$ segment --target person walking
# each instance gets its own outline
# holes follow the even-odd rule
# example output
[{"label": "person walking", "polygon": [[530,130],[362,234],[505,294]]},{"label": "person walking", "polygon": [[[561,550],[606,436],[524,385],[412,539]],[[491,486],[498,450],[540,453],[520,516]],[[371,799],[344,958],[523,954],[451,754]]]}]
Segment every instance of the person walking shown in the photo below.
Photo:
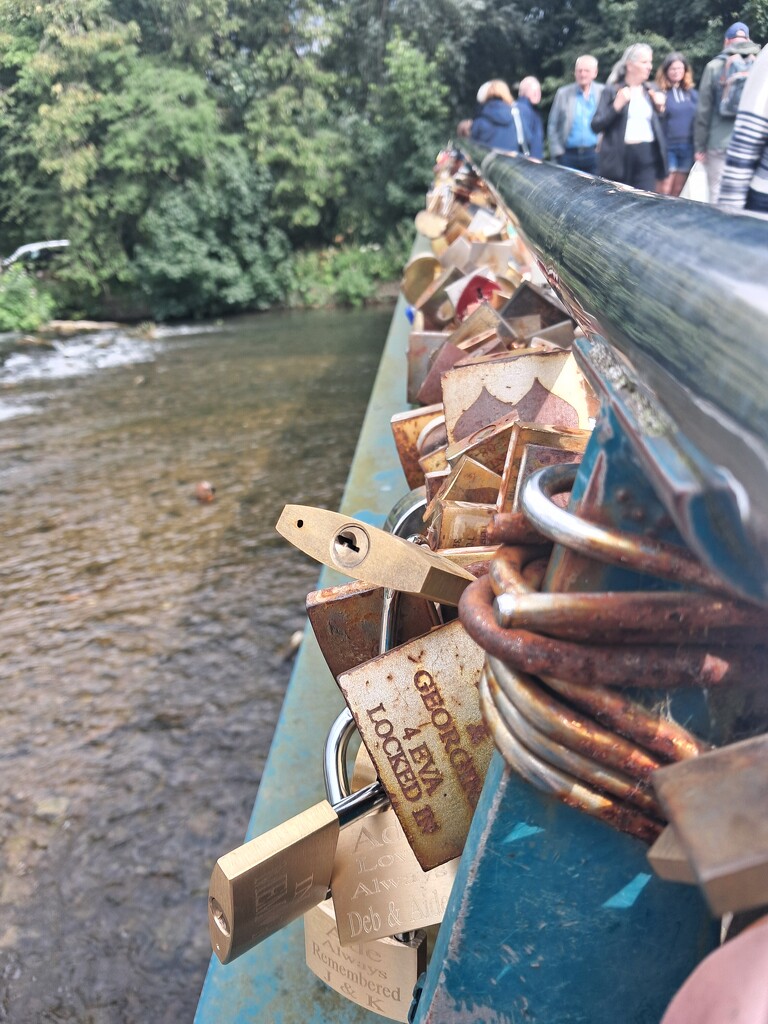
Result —
[{"label": "person walking", "polygon": [[666,143],[659,115],[664,106],[664,96],[650,90],[647,81],[651,73],[653,57],[651,47],[641,42],[628,47],[613,69],[607,81],[591,124],[592,130],[602,134],[598,154],[598,171],[602,177],[648,191],[654,191],[656,182],[667,177]]},{"label": "person walking", "polygon": [[503,80],[495,79],[486,84],[480,109],[473,121],[470,133],[471,138],[491,148],[509,152],[519,152],[522,147],[514,121],[512,111],[513,100],[508,85]]},{"label": "person walking", "polygon": [[722,210],[733,212],[748,212],[768,219],[768,45],[760,53],[745,85],[727,152],[724,171],[720,186],[719,205]]},{"label": "person walking", "polygon": [[667,146],[668,176],[657,183],[657,191],[666,195],[679,196],[694,162],[693,127],[698,101],[698,92],[693,86],[692,70],[690,64],[682,53],[672,52],[665,58],[656,75],[655,82],[666,98],[661,120]]},{"label": "person walking", "polygon": [[604,86],[595,80],[598,72],[598,60],[590,54],[579,56],[575,63],[573,83],[561,87],[557,90],[547,123],[547,134],[550,157],[560,165],[597,175],[597,134],[592,130],[591,122],[597,108]]},{"label": "person walking", "polygon": [[735,123],[735,112],[722,114],[722,102],[728,77],[731,72],[742,74],[761,48],[751,41],[748,26],[742,22],[735,22],[725,32],[723,49],[705,68],[698,88],[698,104],[694,125],[694,141],[695,159],[705,164],[709,186],[710,203],[716,205],[719,198],[720,181],[723,173],[726,152]]},{"label": "person walking", "polygon": [[515,105],[520,114],[523,136],[530,156],[540,160],[544,158],[544,131],[542,119],[535,107],[540,103],[542,94],[540,82],[533,76],[527,76],[520,81],[518,88],[518,99]]}]

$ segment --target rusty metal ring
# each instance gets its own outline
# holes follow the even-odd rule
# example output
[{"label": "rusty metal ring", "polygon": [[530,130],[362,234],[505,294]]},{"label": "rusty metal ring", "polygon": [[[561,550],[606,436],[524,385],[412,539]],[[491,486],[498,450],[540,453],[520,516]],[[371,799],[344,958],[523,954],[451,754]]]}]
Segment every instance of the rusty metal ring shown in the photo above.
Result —
[{"label": "rusty metal ring", "polygon": [[620,830],[633,835],[649,843],[655,841],[661,831],[661,826],[638,811],[617,800],[596,792],[570,775],[544,763],[527,751],[508,731],[494,703],[487,678],[483,673],[479,686],[480,705],[483,716],[491,732],[495,745],[508,765],[533,786],[539,790],[554,796],[573,808],[598,818]]},{"label": "rusty metal ring", "polygon": [[534,473],[526,480],[521,493],[520,502],[523,512],[539,531],[554,541],[589,557],[627,569],[704,588],[719,593],[732,593],[723,581],[708,570],[684,548],[660,542],[653,542],[613,529],[597,525],[554,504],[551,499],[556,494],[571,490],[580,466],[573,464],[562,464],[543,468]]},{"label": "rusty metal ring", "polygon": [[528,749],[536,756],[550,765],[568,772],[584,782],[634,805],[654,817],[663,819],[663,813],[653,794],[643,787],[638,780],[623,772],[614,770],[551,738],[538,730],[509,698],[499,682],[497,673],[498,663],[495,659],[487,658],[485,665],[492,698],[508,730]]},{"label": "rusty metal ring", "polygon": [[[708,750],[710,746],[671,719],[665,719],[650,711],[641,704],[604,686],[584,686],[549,675],[541,675],[541,679],[547,686],[598,721],[667,760],[676,761],[695,756]],[[495,595],[494,610],[498,621],[498,608],[502,594],[509,600],[524,600],[532,595],[544,598],[567,595],[536,594],[525,578],[525,554],[528,549],[520,546],[504,545],[498,549],[491,566],[489,577]],[[720,600],[703,597],[702,600]]]},{"label": "rusty metal ring", "polygon": [[646,780],[651,773],[662,766],[662,762],[632,742],[606,729],[590,718],[563,704],[529,677],[514,671],[497,658],[487,654],[486,659],[494,679],[506,697],[537,731],[568,748],[587,757],[591,761],[599,762],[622,772],[636,780]]},{"label": "rusty metal ring", "polygon": [[681,648],[675,645],[660,645],[651,649],[646,645],[615,646],[577,643],[543,636],[526,630],[507,630],[497,625],[493,615],[493,590],[489,579],[484,576],[465,588],[459,602],[459,615],[467,631],[482,648],[523,673],[540,676],[563,676],[571,682],[586,686],[640,687],[664,690],[684,686],[706,687],[720,686],[757,678],[764,667],[765,652],[760,649],[719,645],[711,652],[705,648]]},{"label": "rusty metal ring", "polygon": [[720,596],[683,591],[582,592],[578,591],[534,593],[511,592],[508,585],[501,594],[496,583],[498,572],[494,569],[491,574],[496,596],[494,607],[497,624],[506,628],[527,629],[560,638],[602,643],[686,643],[694,645],[718,643],[758,644],[765,639],[768,620],[765,610]]},{"label": "rusty metal ring", "polygon": [[559,695],[606,727],[613,730],[666,761],[675,762],[697,756],[712,749],[710,745],[673,720],[665,718],[623,694],[605,687],[586,687],[544,675],[541,680]]}]

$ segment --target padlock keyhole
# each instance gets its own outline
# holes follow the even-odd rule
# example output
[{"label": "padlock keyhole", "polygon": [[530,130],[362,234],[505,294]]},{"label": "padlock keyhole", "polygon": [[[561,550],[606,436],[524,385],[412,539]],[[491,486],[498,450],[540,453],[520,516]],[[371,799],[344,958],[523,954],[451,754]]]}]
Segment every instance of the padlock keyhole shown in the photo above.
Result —
[{"label": "padlock keyhole", "polygon": [[356,567],[365,560],[370,548],[370,543],[367,533],[360,527],[350,525],[338,531],[334,538],[332,545],[332,551],[334,563],[343,569],[351,569]]}]

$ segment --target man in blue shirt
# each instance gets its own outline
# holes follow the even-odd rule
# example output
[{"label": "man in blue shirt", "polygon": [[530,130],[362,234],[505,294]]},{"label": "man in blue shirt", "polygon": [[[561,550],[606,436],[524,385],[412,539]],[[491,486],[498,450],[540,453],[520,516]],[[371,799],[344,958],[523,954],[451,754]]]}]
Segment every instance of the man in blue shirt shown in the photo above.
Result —
[{"label": "man in blue shirt", "polygon": [[603,86],[595,81],[598,69],[597,59],[590,55],[582,55],[576,61],[574,74],[575,82],[557,90],[548,120],[547,129],[550,157],[561,165],[584,171],[591,174],[597,174],[597,135],[591,130],[591,121],[597,108]]}]

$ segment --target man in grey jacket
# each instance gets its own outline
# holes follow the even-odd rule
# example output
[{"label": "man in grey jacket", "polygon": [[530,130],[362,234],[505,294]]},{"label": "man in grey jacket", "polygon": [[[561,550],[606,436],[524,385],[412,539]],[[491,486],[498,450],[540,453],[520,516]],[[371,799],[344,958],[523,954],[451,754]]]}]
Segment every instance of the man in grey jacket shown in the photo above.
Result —
[{"label": "man in grey jacket", "polygon": [[590,126],[604,86],[595,81],[598,69],[597,59],[590,55],[582,55],[576,60],[574,73],[575,83],[557,89],[547,124],[547,133],[550,157],[561,165],[581,170],[591,174],[597,174],[597,137]]},{"label": "man in grey jacket", "polygon": [[709,202],[714,205],[718,202],[720,185],[725,163],[726,153],[735,122],[734,117],[725,117],[721,115],[719,107],[723,89],[723,79],[728,58],[735,54],[745,56],[758,54],[761,48],[750,40],[748,26],[742,22],[736,22],[726,30],[723,51],[706,65],[698,91],[698,104],[694,126],[694,143],[695,159],[705,165],[709,187]]}]

